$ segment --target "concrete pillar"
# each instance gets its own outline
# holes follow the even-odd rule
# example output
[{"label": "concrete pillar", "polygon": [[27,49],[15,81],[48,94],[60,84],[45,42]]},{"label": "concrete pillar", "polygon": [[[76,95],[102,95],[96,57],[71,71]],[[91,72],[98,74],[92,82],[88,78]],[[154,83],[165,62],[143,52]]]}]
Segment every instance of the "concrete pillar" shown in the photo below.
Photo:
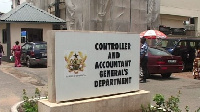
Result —
[{"label": "concrete pillar", "polygon": [[11,56],[11,38],[10,31],[11,33],[10,28],[10,23],[6,23],[6,28],[7,42],[7,56],[5,60],[9,60],[9,56]]}]

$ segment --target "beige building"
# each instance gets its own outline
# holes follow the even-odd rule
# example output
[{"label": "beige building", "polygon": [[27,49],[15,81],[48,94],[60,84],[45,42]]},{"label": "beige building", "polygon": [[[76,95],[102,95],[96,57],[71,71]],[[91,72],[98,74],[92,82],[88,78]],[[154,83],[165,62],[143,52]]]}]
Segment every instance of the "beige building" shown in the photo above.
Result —
[{"label": "beige building", "polygon": [[160,25],[162,25],[173,28],[186,28],[186,35],[191,36],[200,36],[200,22],[199,24],[200,18],[200,6],[199,8],[200,1],[198,0],[160,0]]},{"label": "beige building", "polygon": [[[94,30],[99,31],[97,30],[116,31],[128,31],[138,33],[149,28],[150,29],[159,29],[159,25],[161,25],[172,28],[186,28],[186,36],[200,36],[200,24],[198,23],[200,14],[199,0],[167,0],[148,0],[148,2],[145,0],[130,0],[133,2],[129,2],[125,1],[121,2],[118,0],[114,1],[112,5],[113,9],[108,5],[110,4],[109,0],[84,0],[86,1],[80,0],[13,0],[13,7],[24,2],[30,2],[34,5],[51,13],[65,20],[66,20],[67,24],[60,27],[62,28],[82,30],[84,29],[87,30]],[[60,14],[56,15],[56,6],[60,7],[59,8],[59,13]],[[126,17],[130,16],[130,18],[132,13],[132,17],[131,21]],[[80,5],[84,3],[86,5]],[[89,7],[86,9],[83,7]],[[91,10],[92,7],[95,10]],[[117,10],[119,12],[113,12]],[[90,5],[86,3],[90,3]],[[87,13],[91,13],[88,15]],[[128,11],[131,10],[131,12]],[[148,12],[148,14],[145,13]]]},{"label": "beige building", "polygon": [[25,42],[40,41],[47,41],[47,33],[48,31],[53,29],[53,25],[56,24],[63,24],[67,23],[63,20],[53,15],[30,4],[25,2],[13,9],[9,12],[5,14],[0,17],[0,33],[3,35],[0,35],[0,40],[2,40],[2,44],[4,48],[6,58],[2,58],[6,60],[9,58],[9,57],[11,53],[11,51],[10,53],[12,46],[16,43],[14,42],[19,41],[22,46]]},{"label": "beige building", "polygon": [[[148,2],[145,0],[130,0],[134,2],[129,2],[125,1],[121,2],[118,0],[114,1],[112,6],[115,7],[113,11],[118,11],[118,13],[110,12],[107,10],[109,9],[113,10],[109,6],[110,3],[109,0],[52,0],[13,0],[13,6],[15,6],[24,2],[30,2],[34,5],[51,13],[56,15],[55,7],[59,5],[59,17],[67,21],[66,26],[61,26],[62,28],[83,30],[81,29],[92,30],[100,30],[129,31],[138,33],[143,30],[146,30],[148,25],[150,29],[158,29],[158,26],[161,25],[172,28],[186,28],[186,36],[200,36],[200,24],[198,23],[200,14],[199,0],[148,0]],[[133,18],[130,22],[126,17],[131,15],[128,15],[128,10],[132,9]],[[83,11],[84,7],[92,8],[95,10],[89,10]],[[85,16],[86,12],[93,13],[89,15]],[[91,7],[87,2],[91,4],[96,4]],[[120,26],[117,24],[125,24]],[[146,11],[149,13],[145,15]],[[132,7],[128,6],[129,3]],[[88,22],[87,19],[91,19]],[[102,21],[106,21],[103,24]],[[111,26],[105,26],[109,24]],[[131,26],[127,24],[132,24]],[[145,5],[148,4],[149,6]],[[71,14],[67,13],[70,12]],[[70,16],[67,15],[74,15]]]},{"label": "beige building", "polygon": [[17,1],[21,4],[23,2],[30,2],[36,6],[45,10],[56,16],[66,20],[66,25],[64,26],[65,25],[60,26],[60,29],[76,30],[103,31],[129,32],[139,33],[147,29],[147,18],[152,17],[153,15],[154,19],[149,19],[150,24],[154,27],[158,28],[158,20],[159,8],[154,8],[160,5],[156,4],[158,3],[156,2],[160,0],[148,0],[152,2],[151,3],[150,9],[151,15],[147,17],[147,7],[148,1],[146,0],[115,0],[113,1],[109,0],[13,0],[13,5],[17,5],[16,4]]}]

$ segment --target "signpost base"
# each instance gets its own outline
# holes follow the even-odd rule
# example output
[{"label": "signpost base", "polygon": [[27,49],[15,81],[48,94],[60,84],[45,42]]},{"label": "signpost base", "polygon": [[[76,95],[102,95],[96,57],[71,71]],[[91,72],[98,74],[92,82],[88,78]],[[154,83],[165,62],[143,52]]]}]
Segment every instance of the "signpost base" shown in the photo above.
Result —
[{"label": "signpost base", "polygon": [[46,99],[40,100],[38,103],[38,111],[41,112],[83,112],[141,112],[141,105],[144,105],[142,106],[147,107],[150,102],[150,91],[140,90],[139,91],[126,93],[115,95],[102,97],[96,98],[91,98],[84,100],[73,101],[61,103],[52,103],[50,102]]}]

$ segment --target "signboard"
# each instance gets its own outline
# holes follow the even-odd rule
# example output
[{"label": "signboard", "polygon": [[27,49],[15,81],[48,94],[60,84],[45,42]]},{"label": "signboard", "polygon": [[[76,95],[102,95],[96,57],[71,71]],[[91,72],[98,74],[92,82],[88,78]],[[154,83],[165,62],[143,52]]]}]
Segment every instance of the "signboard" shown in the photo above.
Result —
[{"label": "signboard", "polygon": [[83,32],[55,32],[55,73],[56,95],[56,102],[76,99],[94,97],[105,95],[135,91],[139,89],[139,51],[140,39],[138,34],[112,33]]}]

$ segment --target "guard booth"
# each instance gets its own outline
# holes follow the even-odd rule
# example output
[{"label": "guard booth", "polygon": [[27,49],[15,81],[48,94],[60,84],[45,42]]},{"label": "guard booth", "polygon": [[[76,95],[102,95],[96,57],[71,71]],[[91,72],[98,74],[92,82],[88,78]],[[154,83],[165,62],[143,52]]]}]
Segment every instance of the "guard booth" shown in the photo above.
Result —
[{"label": "guard booth", "polygon": [[21,46],[22,45],[28,41],[47,41],[47,31],[52,30],[54,24],[63,24],[67,23],[63,20],[47,12],[32,5],[28,3],[24,2],[24,3],[18,6],[14,9],[7,13],[2,15],[0,18],[0,33],[2,33],[2,35],[0,35],[0,40],[2,40],[2,44],[4,48],[5,55],[2,59],[6,61],[9,61],[9,58],[11,54],[11,51],[10,53],[12,46],[16,43],[14,42],[19,41]]}]

